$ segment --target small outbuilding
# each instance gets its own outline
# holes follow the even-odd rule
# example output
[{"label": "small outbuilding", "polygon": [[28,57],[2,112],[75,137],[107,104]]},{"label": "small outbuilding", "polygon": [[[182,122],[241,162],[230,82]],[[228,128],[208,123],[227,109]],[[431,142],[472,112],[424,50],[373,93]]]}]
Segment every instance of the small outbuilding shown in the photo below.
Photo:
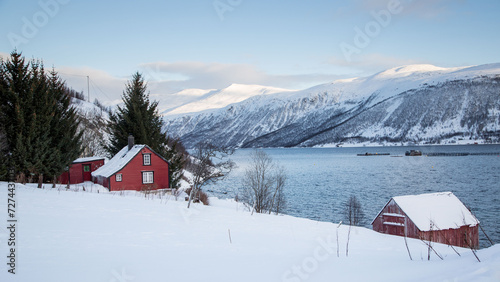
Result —
[{"label": "small outbuilding", "polygon": [[142,191],[143,190],[152,190],[169,188],[169,164],[165,159],[155,152],[148,145],[134,145],[133,137],[129,137],[129,144],[127,145],[102,167],[92,173],[92,180],[96,183],[101,185],[107,188],[111,191],[130,190]]},{"label": "small outbuilding", "polygon": [[478,248],[479,246],[479,239],[478,228],[479,222],[466,206],[451,192],[442,192],[440,193],[434,193],[393,197],[384,207],[372,222],[373,230],[382,233],[420,239],[430,241],[456,246]]},{"label": "small outbuilding", "polygon": [[72,162],[71,166],[68,167],[67,171],[60,175],[57,182],[64,184],[73,184],[82,183],[86,181],[92,181],[91,173],[96,170],[100,167],[104,165],[105,158],[101,157],[87,157],[83,158],[79,158]]}]

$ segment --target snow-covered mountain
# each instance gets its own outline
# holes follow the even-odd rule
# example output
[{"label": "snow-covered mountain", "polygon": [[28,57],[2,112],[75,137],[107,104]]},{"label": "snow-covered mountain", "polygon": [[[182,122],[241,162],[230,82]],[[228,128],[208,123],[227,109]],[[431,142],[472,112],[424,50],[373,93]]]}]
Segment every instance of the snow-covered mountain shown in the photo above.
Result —
[{"label": "snow-covered mountain", "polygon": [[[292,91],[286,89],[256,85],[249,85],[233,84],[228,87],[220,90],[210,90],[190,89],[184,90],[172,95],[186,96],[187,95],[194,97],[192,100],[178,107],[161,111],[163,115],[171,116],[204,111],[209,110],[222,108],[231,104],[240,102],[252,97],[257,96],[275,94],[275,93]],[[160,100],[159,105],[161,108],[163,104]]]},{"label": "snow-covered mountain", "polygon": [[[198,107],[192,107],[192,113],[184,114],[188,111],[179,111],[181,115],[165,116],[166,128],[170,134],[174,134],[181,138],[187,147],[191,147],[198,142],[204,140],[211,140],[222,145],[238,147],[274,147],[319,146],[342,143],[379,142],[438,142],[443,139],[471,137],[484,138],[497,137],[500,130],[500,64],[489,64],[479,66],[452,68],[442,68],[430,65],[412,65],[394,68],[366,77],[339,80],[303,90],[280,92],[267,95],[253,95],[237,103],[229,104],[230,99],[226,100],[228,105],[220,104],[218,110],[216,103],[197,103]],[[241,93],[246,86],[237,85]]]}]

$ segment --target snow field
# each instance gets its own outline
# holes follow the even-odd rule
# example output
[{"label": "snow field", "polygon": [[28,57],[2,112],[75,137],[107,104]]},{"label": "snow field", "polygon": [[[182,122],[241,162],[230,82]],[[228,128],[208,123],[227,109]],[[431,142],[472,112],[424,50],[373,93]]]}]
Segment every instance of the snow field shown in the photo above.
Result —
[{"label": "snow field", "polygon": [[[38,189],[33,186],[16,184],[16,215],[18,220],[16,232],[16,275],[8,273],[7,261],[9,229],[0,228],[0,281],[333,281],[500,281],[500,249],[498,245],[477,252],[482,263],[478,263],[470,250],[458,248],[459,257],[451,247],[439,244],[432,245],[445,260],[440,260],[435,254],[431,253],[431,261],[427,261],[427,246],[419,240],[407,239],[413,260],[410,260],[402,237],[380,234],[365,228],[352,227],[350,237],[348,258],[345,253],[349,226],[330,223],[292,217],[250,213],[240,202],[210,198],[211,206],[196,204],[189,209],[181,196],[177,201],[172,197],[152,198],[136,192],[110,193],[98,185],[86,183],[86,192],[73,186],[69,192],[63,187]],[[0,208],[2,225],[7,225],[7,183],[0,182]],[[337,230],[339,246],[339,256],[337,256]]]}]

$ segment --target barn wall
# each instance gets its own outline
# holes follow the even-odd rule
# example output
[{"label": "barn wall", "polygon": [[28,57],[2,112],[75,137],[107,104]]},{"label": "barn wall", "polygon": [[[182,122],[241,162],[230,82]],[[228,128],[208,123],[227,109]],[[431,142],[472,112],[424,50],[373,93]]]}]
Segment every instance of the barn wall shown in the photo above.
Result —
[{"label": "barn wall", "polygon": [[[104,165],[104,159],[100,159],[102,160],[97,160],[90,162],[91,168],[90,172],[92,173],[93,172],[99,168]],[[83,166],[82,168],[82,173],[83,171]],[[90,163],[86,163],[84,164],[88,164]]]},{"label": "barn wall", "polygon": [[98,160],[87,162],[75,163],[71,164],[71,165],[69,169],[69,175],[67,171],[63,173],[58,177],[58,182],[62,184],[67,184],[69,180],[71,184],[84,183],[83,169],[83,165],[90,165],[91,172],[97,170],[100,166],[104,165],[104,159],[100,159],[102,160]]},{"label": "barn wall", "polygon": [[457,229],[438,230],[432,231],[420,232],[420,239],[451,245],[467,248],[471,247],[474,248],[479,248],[479,237],[478,226],[471,227],[467,226],[462,226]]},{"label": "barn wall", "polygon": [[72,184],[83,183],[83,168],[82,163],[75,163],[77,164],[72,164],[69,169],[69,175],[68,172],[65,172],[59,176],[58,181],[58,182],[62,184],[67,184],[69,180],[71,185]]},{"label": "barn wall", "polygon": [[[154,182],[152,186],[155,189],[169,188],[169,174],[168,163],[154,153],[148,148],[144,147],[124,168],[113,175],[109,179],[110,189],[111,191],[130,190],[134,190],[138,191],[142,190],[144,186],[142,182],[142,171],[154,171]],[[151,165],[143,165],[143,153],[151,154]],[[120,173],[122,174],[122,182],[116,182],[116,174]]]}]

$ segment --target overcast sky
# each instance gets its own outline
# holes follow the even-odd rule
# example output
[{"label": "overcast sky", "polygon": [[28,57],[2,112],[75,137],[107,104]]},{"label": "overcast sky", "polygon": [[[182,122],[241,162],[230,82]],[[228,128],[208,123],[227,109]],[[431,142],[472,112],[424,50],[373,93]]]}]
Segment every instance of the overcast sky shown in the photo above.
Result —
[{"label": "overcast sky", "polygon": [[136,71],[143,73],[148,81],[151,93],[165,95],[189,88],[209,89],[226,87],[233,83],[266,85],[294,89],[300,89],[341,78],[369,75],[395,66],[424,63],[445,67],[474,65],[500,62],[500,1],[496,0],[357,0],[353,1],[299,0],[192,0],[131,1],[22,0],[0,0],[0,53],[4,56],[16,48],[26,57],[43,59],[46,67],[54,67],[75,90],[88,92],[86,75],[90,77],[90,95],[105,101],[119,100],[126,80]]}]

